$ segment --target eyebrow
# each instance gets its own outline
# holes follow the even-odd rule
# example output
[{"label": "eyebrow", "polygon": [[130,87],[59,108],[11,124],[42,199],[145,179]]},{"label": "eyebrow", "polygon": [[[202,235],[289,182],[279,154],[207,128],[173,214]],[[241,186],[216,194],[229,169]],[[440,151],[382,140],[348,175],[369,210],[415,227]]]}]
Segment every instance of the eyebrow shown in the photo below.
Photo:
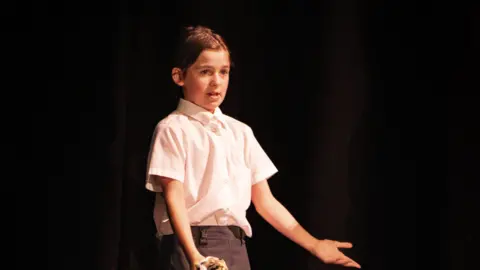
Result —
[{"label": "eyebrow", "polygon": [[[214,67],[210,65],[201,65],[199,66],[195,69],[210,68],[214,69]],[[226,65],[222,66],[222,68],[230,68],[230,67],[229,65]]]}]

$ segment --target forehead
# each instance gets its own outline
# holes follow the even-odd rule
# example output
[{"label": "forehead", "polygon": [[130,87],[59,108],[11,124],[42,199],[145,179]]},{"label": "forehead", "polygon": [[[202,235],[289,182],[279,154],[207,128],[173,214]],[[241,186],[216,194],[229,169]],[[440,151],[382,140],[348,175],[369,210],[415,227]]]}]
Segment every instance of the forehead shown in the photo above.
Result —
[{"label": "forehead", "polygon": [[230,58],[228,52],[224,50],[203,50],[197,59],[195,63],[195,65],[199,66],[200,65],[207,65],[216,67],[229,66],[230,64]]}]

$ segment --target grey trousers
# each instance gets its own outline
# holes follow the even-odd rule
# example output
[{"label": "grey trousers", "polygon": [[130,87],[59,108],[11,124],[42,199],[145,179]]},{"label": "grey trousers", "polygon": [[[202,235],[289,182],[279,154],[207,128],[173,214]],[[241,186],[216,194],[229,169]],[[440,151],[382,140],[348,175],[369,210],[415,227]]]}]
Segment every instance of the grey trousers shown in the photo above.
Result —
[{"label": "grey trousers", "polygon": [[[243,230],[236,226],[193,226],[192,229],[193,238],[196,246],[202,255],[207,256],[213,256],[225,260],[229,270],[250,270],[250,265],[247,251],[245,243],[245,235]],[[160,241],[160,261],[161,269],[168,270],[191,270],[190,265],[176,235],[164,235]]]}]

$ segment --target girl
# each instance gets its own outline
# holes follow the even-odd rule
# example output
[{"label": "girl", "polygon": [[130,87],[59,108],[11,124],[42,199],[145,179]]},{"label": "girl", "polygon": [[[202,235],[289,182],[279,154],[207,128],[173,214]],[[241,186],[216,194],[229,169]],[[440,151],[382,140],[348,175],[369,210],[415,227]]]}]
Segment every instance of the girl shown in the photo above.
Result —
[{"label": "girl", "polygon": [[360,268],[358,264],[340,252],[339,248],[351,248],[351,243],[316,239],[306,231],[302,227],[282,204],[272,195],[267,180],[276,173],[277,169],[259,144],[249,126],[222,113],[219,107],[226,96],[231,65],[229,49],[222,37],[206,27],[189,27],[180,45],[177,59],[171,75],[175,84],[181,87],[183,96],[179,101],[177,109],[159,122],[155,129],[148,160],[146,188],[157,193],[154,214],[154,218],[158,232],[162,237],[162,254],[167,256],[165,269],[196,269],[206,262],[206,256],[223,259],[230,270],[249,270],[250,266],[244,238],[252,236],[252,230],[246,216],[246,211],[252,201],[257,212],[270,224],[281,233],[326,263],[331,263]]}]

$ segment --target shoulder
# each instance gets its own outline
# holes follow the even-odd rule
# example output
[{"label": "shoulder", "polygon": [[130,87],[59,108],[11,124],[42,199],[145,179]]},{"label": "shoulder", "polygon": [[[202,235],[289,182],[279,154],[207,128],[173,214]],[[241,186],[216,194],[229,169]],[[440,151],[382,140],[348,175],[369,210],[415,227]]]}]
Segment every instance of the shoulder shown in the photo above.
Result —
[{"label": "shoulder", "polygon": [[155,132],[156,134],[167,133],[173,133],[177,134],[182,133],[185,127],[189,122],[189,121],[187,116],[176,111],[174,111],[158,122],[155,127]]},{"label": "shoulder", "polygon": [[224,118],[227,124],[234,133],[243,135],[245,137],[249,137],[253,136],[253,131],[251,127],[247,124],[239,120],[227,115],[224,115]]},{"label": "shoulder", "polygon": [[231,127],[237,130],[240,130],[244,132],[250,132],[252,131],[251,127],[247,124],[243,122],[228,115],[225,115],[224,113],[224,118],[227,124]]}]

